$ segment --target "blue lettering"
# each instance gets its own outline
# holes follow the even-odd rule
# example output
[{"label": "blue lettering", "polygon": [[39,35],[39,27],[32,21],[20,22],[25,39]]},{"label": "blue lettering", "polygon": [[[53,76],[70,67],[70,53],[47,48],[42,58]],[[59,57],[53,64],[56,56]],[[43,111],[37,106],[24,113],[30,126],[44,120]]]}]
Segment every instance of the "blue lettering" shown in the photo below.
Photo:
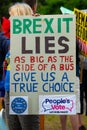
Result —
[{"label": "blue lettering", "polygon": [[57,105],[62,103],[65,104],[66,103],[70,103],[70,100],[68,99],[61,99],[63,98],[59,99],[47,99],[49,98],[45,99],[45,103],[47,104],[48,103],[53,104],[57,104]]},{"label": "blue lettering", "polygon": [[38,83],[12,83],[12,85],[14,88],[14,92],[38,92]]},{"label": "blue lettering", "polygon": [[13,76],[14,81],[18,82],[19,80],[20,82],[23,81],[23,82],[26,81],[30,81],[35,82],[36,81],[36,77],[34,76],[36,76],[36,72],[31,72],[27,73],[23,72],[25,73],[15,73]]},{"label": "blue lettering", "polygon": [[73,82],[67,83],[69,82],[62,83],[56,82],[58,83],[44,83],[42,86],[43,91],[46,92],[74,92],[74,89],[73,91],[74,87],[74,83]]},{"label": "blue lettering", "polygon": [[68,83],[69,81],[68,76],[66,72],[65,72],[62,77],[62,78],[61,82],[62,81],[65,79]]},{"label": "blue lettering", "polygon": [[54,81],[55,79],[55,74],[57,73],[53,72],[49,73],[47,72],[46,74],[42,72],[41,75],[41,77],[42,81],[46,82],[47,81]]}]

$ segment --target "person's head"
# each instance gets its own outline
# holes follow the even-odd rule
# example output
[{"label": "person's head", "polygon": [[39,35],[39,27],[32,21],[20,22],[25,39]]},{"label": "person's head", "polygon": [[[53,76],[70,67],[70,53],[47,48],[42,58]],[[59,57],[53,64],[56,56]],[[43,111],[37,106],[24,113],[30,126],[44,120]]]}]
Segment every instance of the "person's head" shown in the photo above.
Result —
[{"label": "person's head", "polygon": [[25,3],[17,3],[13,5],[9,8],[9,15],[12,16],[18,16],[25,15],[23,16],[28,15],[32,15],[33,13],[33,11],[29,5]]},{"label": "person's head", "polygon": [[23,2],[27,3],[32,9],[34,13],[36,13],[37,5],[37,0],[23,0]]}]

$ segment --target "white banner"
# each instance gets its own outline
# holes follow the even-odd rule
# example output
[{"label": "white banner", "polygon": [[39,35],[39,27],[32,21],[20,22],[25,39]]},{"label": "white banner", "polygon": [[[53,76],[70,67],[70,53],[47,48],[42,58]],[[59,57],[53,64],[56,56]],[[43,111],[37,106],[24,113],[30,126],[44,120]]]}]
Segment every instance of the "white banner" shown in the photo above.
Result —
[{"label": "white banner", "polygon": [[[14,96],[16,98],[20,96],[27,96],[28,98],[27,104],[28,102],[26,109],[28,109],[28,113],[26,114],[39,114],[39,95],[65,95],[69,94],[71,95],[75,94],[75,90],[76,64],[76,39],[75,28],[76,30],[75,16],[73,15],[44,15],[36,17],[31,16],[27,17],[21,16],[23,17],[12,17],[11,20],[11,72],[10,97]],[[24,114],[26,111],[22,113],[21,109],[19,113],[14,109],[10,112],[12,113],[13,110],[13,114]],[[11,99],[10,106],[12,110],[12,105],[13,101]],[[26,102],[25,98],[24,99]]]}]

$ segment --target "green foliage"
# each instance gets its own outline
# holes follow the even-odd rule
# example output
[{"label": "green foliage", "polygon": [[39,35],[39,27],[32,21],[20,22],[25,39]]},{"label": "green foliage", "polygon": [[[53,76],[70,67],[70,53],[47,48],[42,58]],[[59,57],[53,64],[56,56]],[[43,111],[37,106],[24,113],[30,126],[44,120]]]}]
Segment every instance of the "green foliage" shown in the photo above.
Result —
[{"label": "green foliage", "polygon": [[69,9],[74,10],[74,8],[77,8],[81,10],[82,9],[86,9],[87,7],[87,0],[71,0],[67,2],[67,0],[65,0],[64,8],[65,7]]},{"label": "green foliage", "polygon": [[60,7],[63,6],[64,6],[64,1],[62,0],[46,0],[44,5],[41,4],[43,3],[39,3],[38,8],[38,12],[39,10],[40,14],[59,14],[60,12]]},{"label": "green foliage", "polygon": [[0,6],[1,4],[0,9],[0,20],[1,18],[1,17],[5,16],[8,17],[9,15],[8,14],[8,10],[10,3],[10,1],[8,0],[2,0],[4,1],[0,1]]},{"label": "green foliage", "polygon": [[[87,0],[69,0],[67,3],[67,0],[39,0],[38,8],[38,12],[41,14],[60,14],[61,13],[60,10],[61,5],[62,6],[69,9],[73,11],[75,7],[76,8],[81,9],[86,9],[87,7]],[[42,2],[42,1],[45,1],[43,5]]]},{"label": "green foliage", "polygon": [[[38,0],[38,5],[37,12],[41,14],[61,14],[60,7],[62,6],[71,10],[74,10],[74,8],[83,9],[87,9],[87,0],[67,0],[69,1],[65,0]],[[11,4],[17,2],[21,2],[24,0],[0,0],[0,6],[1,4],[0,9],[0,18],[3,16],[9,17],[8,10],[8,9],[10,5]]]}]

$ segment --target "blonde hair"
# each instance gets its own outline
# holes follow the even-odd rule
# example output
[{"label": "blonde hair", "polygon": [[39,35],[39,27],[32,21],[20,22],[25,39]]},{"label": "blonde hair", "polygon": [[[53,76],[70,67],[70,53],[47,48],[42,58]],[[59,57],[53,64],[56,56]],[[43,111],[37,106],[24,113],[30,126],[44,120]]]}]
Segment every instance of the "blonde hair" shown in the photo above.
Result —
[{"label": "blonde hair", "polygon": [[25,3],[17,3],[13,5],[9,8],[9,12],[10,16],[15,16],[28,15],[32,15],[33,13],[33,11],[29,5]]}]

